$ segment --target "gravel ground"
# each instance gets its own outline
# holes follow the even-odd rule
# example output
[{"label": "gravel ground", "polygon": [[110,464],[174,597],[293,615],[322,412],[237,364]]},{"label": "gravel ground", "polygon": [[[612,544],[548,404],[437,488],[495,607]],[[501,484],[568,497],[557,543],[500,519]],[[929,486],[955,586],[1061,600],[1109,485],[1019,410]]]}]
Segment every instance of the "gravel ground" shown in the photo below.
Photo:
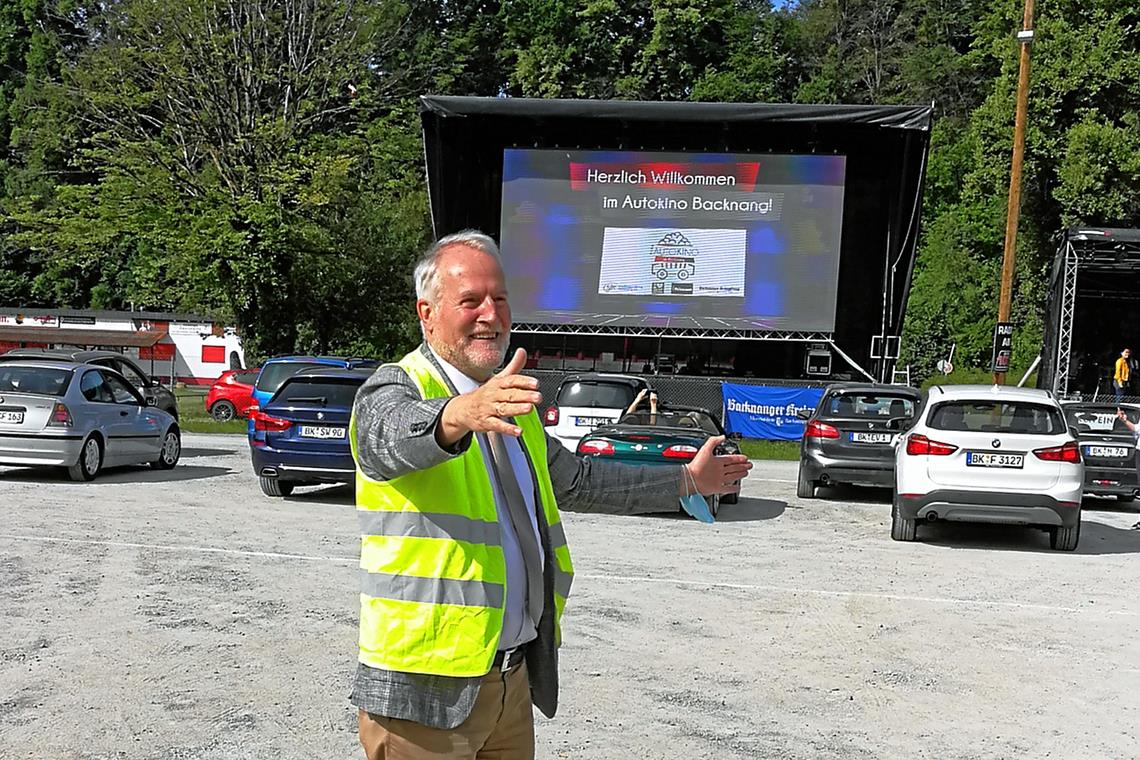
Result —
[{"label": "gravel ground", "polygon": [[[1112,502],[1086,503],[1081,548],[1074,554],[1050,552],[1044,532],[961,525],[921,527],[919,544],[889,540],[889,493],[849,488],[810,502],[794,498],[795,463],[761,461],[745,485],[744,498],[711,527],[674,516],[611,517],[568,514],[566,520],[578,574],[565,621],[562,703],[557,719],[537,721],[540,759],[627,760],[641,758],[1140,758],[1136,740],[1140,699],[1140,531],[1127,530],[1138,516]],[[268,499],[257,489],[242,436],[186,436],[183,464],[169,474],[134,468],[111,471],[92,484],[74,484],[52,471],[0,469],[0,758],[79,758],[359,758],[353,709],[346,700],[354,661],[356,526],[349,488],[304,489],[290,499]]]}]

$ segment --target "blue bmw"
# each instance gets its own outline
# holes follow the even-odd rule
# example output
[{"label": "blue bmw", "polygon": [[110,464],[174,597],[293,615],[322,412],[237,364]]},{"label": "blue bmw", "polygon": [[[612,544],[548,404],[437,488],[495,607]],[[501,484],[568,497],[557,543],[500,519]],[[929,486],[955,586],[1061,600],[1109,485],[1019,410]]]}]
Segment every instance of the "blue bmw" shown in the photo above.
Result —
[{"label": "blue bmw", "polygon": [[371,369],[327,368],[307,368],[287,378],[263,406],[251,409],[249,438],[253,466],[264,494],[277,497],[290,495],[296,486],[334,483],[350,483],[354,482],[355,466],[349,446],[348,428],[356,393],[372,373]]}]

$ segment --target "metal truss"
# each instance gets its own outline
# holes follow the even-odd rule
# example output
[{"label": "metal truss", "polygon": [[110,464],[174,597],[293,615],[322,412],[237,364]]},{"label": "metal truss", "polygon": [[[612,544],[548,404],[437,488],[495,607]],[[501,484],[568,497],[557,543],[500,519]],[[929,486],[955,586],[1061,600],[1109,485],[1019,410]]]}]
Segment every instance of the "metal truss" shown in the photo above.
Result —
[{"label": "metal truss", "polygon": [[1071,348],[1077,289],[1077,274],[1079,258],[1071,240],[1066,240],[1062,278],[1062,287],[1058,333],[1056,366],[1054,372],[1054,394],[1063,399],[1068,392],[1071,357]]},{"label": "metal truss", "polygon": [[563,334],[597,336],[650,337],[696,338],[721,339],[727,338],[746,340],[770,341],[817,342],[832,342],[832,333],[796,331],[766,331],[722,329],[612,326],[598,325],[527,323],[512,324],[511,332],[542,334]]}]

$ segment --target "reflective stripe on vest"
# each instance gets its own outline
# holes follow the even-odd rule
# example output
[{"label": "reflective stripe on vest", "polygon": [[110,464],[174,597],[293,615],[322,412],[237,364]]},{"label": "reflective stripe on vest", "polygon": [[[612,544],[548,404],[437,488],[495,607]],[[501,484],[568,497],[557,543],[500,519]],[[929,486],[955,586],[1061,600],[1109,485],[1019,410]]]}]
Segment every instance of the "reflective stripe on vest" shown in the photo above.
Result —
[{"label": "reflective stripe on vest", "polygon": [[[506,593],[506,569],[496,506],[481,449],[474,440],[465,453],[426,470],[416,471],[390,481],[374,481],[357,468],[356,485],[358,515],[361,532],[361,574],[360,661],[369,666],[398,671],[453,676],[481,676],[489,671],[501,633]],[[546,464],[546,436],[536,411],[515,421],[524,431],[520,442],[528,456],[548,529],[554,569],[556,641],[560,642],[560,617],[572,583],[572,565]],[[444,378],[418,349],[397,363],[414,381],[424,399],[451,395]],[[356,458],[356,418],[352,418],[349,439]]]}]

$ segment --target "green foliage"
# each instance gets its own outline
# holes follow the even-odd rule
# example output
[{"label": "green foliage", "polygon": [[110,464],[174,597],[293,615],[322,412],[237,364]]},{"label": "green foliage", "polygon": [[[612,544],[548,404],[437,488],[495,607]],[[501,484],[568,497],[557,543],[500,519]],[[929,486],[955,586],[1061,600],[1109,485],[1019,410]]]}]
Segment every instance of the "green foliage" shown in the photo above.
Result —
[{"label": "green foliage", "polygon": [[[418,340],[411,307],[410,264],[430,235],[415,96],[426,91],[497,96],[935,104],[937,116],[927,174],[922,233],[905,324],[903,351],[916,382],[941,377],[934,365],[951,351],[962,376],[987,373],[1005,228],[1022,3],[1008,0],[805,0],[778,11],[765,0],[398,0],[378,4],[335,0],[201,0],[179,4],[169,0],[0,0],[0,304],[163,309],[216,313],[241,324],[251,358],[287,351],[332,351],[393,357]],[[1080,223],[1140,226],[1140,7],[1135,0],[1058,0],[1038,5],[1014,294],[1015,368],[1028,366],[1041,346],[1042,312],[1055,230]]]}]

